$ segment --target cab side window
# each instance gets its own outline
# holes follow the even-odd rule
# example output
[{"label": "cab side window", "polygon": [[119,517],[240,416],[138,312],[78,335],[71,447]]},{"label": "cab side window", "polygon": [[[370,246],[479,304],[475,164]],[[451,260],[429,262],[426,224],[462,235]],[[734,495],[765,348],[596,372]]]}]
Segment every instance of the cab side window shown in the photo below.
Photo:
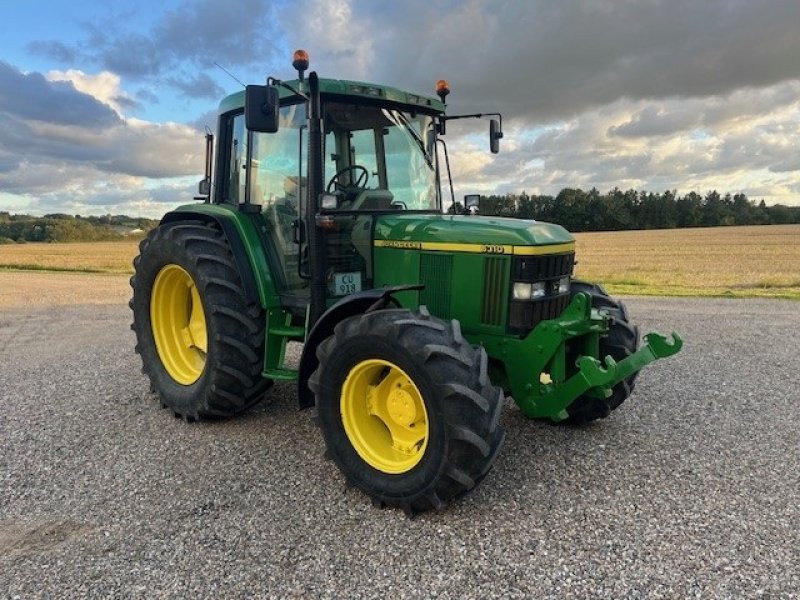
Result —
[{"label": "cab side window", "polygon": [[227,131],[221,138],[228,141],[226,147],[220,150],[225,152],[227,171],[221,175],[225,178],[222,182],[222,202],[237,204],[244,202],[245,196],[245,172],[247,152],[247,133],[243,113],[228,118],[226,123]]}]

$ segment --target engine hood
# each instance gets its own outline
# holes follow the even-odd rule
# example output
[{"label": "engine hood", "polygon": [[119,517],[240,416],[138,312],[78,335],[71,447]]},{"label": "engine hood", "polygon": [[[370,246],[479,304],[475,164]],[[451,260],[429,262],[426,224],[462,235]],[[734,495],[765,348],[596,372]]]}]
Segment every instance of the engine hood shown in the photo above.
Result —
[{"label": "engine hood", "polygon": [[399,214],[397,215],[382,215],[376,219],[375,234],[375,246],[394,246],[411,248],[416,247],[423,248],[422,244],[461,244],[467,246],[495,246],[500,248],[482,250],[486,252],[515,252],[516,248],[536,246],[575,244],[573,236],[559,225],[529,220],[495,217],[439,215]]}]

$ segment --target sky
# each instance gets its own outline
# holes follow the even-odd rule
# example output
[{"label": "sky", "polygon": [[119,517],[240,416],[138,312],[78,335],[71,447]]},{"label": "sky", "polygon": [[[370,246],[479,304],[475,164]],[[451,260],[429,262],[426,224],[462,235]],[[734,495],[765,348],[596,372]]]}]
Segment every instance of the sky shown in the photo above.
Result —
[{"label": "sky", "polygon": [[149,0],[101,2],[82,0],[0,0],[0,209],[16,213],[119,214],[156,217],[193,198],[203,171],[205,129],[215,130],[215,113],[222,97],[242,87],[215,62],[246,83],[262,83],[268,75],[290,80],[292,50],[304,47],[320,77],[372,81],[431,95],[437,79],[449,80],[448,113],[502,112],[505,134],[498,156],[488,152],[488,123],[474,120],[451,122],[446,136],[457,197],[470,193],[556,193],[564,187],[611,189],[742,192],[755,200],[800,206],[800,4],[799,0],[411,0]]}]

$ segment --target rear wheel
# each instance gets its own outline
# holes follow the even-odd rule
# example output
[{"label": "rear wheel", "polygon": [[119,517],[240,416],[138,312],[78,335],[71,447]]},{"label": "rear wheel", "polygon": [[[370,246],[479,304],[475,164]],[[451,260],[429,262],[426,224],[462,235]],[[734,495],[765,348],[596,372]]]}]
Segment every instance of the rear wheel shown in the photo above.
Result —
[{"label": "rear wheel", "polygon": [[259,401],[271,382],[261,377],[264,337],[264,318],[262,308],[248,302],[227,240],[216,227],[197,222],[163,224],[151,232],[140,244],[140,255],[134,260],[135,274],[131,279],[134,294],[130,304],[134,317],[132,326],[137,338],[136,351],[141,355],[144,371],[164,405],[188,420],[231,416]]},{"label": "rear wheel", "polygon": [[[592,307],[606,312],[610,318],[609,332],[600,339],[600,358],[610,355],[614,360],[621,361],[638,349],[639,337],[638,327],[630,324],[627,308],[622,301],[612,299],[600,285],[579,281],[573,281],[571,287],[572,296],[580,291],[589,294],[592,300]],[[607,417],[615,409],[631,394],[634,388],[637,372],[614,386],[610,397],[604,399],[587,396],[578,397],[567,409],[568,416],[567,423],[580,424]],[[568,358],[570,353],[568,348]]]},{"label": "rear wheel", "polygon": [[504,437],[499,418],[504,398],[501,391],[492,385],[487,376],[487,358],[483,349],[474,349],[461,335],[458,322],[443,322],[433,317],[422,307],[420,311],[384,310],[348,318],[336,326],[335,333],[318,347],[319,366],[308,382],[316,397],[319,419],[328,452],[350,484],[364,491],[377,503],[400,507],[410,514],[440,508],[450,500],[472,489],[492,467]]}]

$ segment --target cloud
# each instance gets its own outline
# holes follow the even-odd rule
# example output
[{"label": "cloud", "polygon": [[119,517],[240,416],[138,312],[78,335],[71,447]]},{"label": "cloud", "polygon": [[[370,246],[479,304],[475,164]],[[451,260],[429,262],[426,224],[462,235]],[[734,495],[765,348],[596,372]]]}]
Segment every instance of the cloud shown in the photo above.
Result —
[{"label": "cloud", "polygon": [[[204,150],[201,133],[185,125],[170,123],[158,124],[130,119],[121,124],[99,131],[95,131],[73,126],[59,126],[35,122],[15,121],[0,121],[0,157],[16,156],[17,165],[26,162],[40,165],[46,170],[48,164],[64,165],[85,164],[103,172],[153,178],[171,177],[194,174],[202,172]],[[4,176],[0,175],[0,184],[10,192],[11,182]],[[22,180],[18,183],[24,186],[26,181]]]},{"label": "cloud", "polygon": [[[431,92],[437,78],[449,79],[454,93],[448,98],[455,111],[478,112],[495,106],[511,117],[542,123],[564,118],[625,98],[634,100],[670,97],[700,97],[726,94],[741,87],[763,87],[800,76],[800,36],[796,35],[800,6],[795,0],[755,0],[751,2],[668,0],[640,2],[615,2],[591,0],[558,3],[545,0],[500,3],[489,0],[446,1],[436,0],[378,4],[365,0],[330,4],[330,28],[322,28],[323,40],[341,46],[343,38],[365,58],[352,64],[324,52],[311,55],[316,67],[344,77],[361,76],[411,89]],[[304,15],[321,14],[317,0],[298,3],[286,28],[291,45],[313,44],[316,38],[307,33],[315,24]],[[336,15],[347,14],[355,35],[343,36]]]},{"label": "cloud", "polygon": [[33,54],[51,58],[61,63],[74,63],[78,57],[78,51],[74,48],[67,45],[62,42],[54,40],[45,41],[40,40],[31,42],[27,45],[27,49]]},{"label": "cloud", "polygon": [[268,0],[229,0],[223,3],[216,0],[185,0],[176,9],[165,13],[149,35],[166,59],[187,60],[192,63],[209,65],[216,61],[236,65],[257,63],[265,60],[277,49],[273,39],[277,38],[273,17],[273,3]]},{"label": "cloud", "polygon": [[159,104],[160,100],[158,95],[149,89],[139,89],[135,94],[137,101],[155,105]]},{"label": "cloud", "polygon": [[27,195],[12,195],[0,193],[0,205],[7,209],[35,214],[62,213],[71,214],[126,214],[156,218],[161,216],[170,208],[178,204],[191,202],[196,183],[194,178],[164,180],[157,185],[150,184],[145,179],[127,176],[102,174],[84,166],[66,171],[56,171],[52,173],[59,183],[58,190],[48,188],[34,170],[26,175],[32,177],[35,184],[42,185]]},{"label": "cloud", "polygon": [[0,188],[5,194],[50,196],[68,194],[85,196],[87,190],[95,190],[109,181],[137,181],[140,187],[146,179],[163,179],[195,175],[202,171],[204,146],[201,133],[191,126],[172,123],[156,123],[125,117],[121,114],[127,97],[120,92],[118,76],[105,72],[94,75],[75,70],[66,72],[51,72],[48,79],[39,73],[24,73],[0,61]]},{"label": "cloud", "polygon": [[609,134],[616,136],[634,138],[663,136],[694,128],[700,124],[700,116],[689,103],[683,103],[669,112],[656,105],[649,105],[637,113],[632,119],[621,125],[609,127]]},{"label": "cloud", "polygon": [[[306,0],[290,4],[279,16],[280,21],[292,40],[294,48],[304,48],[309,52],[312,63],[311,68],[327,69],[335,77],[357,79],[369,79],[374,72],[373,64],[376,57],[374,47],[381,30],[386,30],[385,24],[381,29],[371,28],[374,18],[375,6],[358,6],[354,8],[348,0]],[[302,30],[302,37],[295,35]],[[284,64],[289,65],[288,55]]]},{"label": "cloud", "polygon": [[[771,191],[770,200],[793,203],[791,183],[800,180],[800,161],[795,142],[800,136],[800,83],[788,82],[757,90],[742,90],[700,101],[677,98],[655,101],[622,99],[601,107],[586,111],[567,120],[551,123],[532,135],[529,128],[509,128],[503,141],[503,152],[482,169],[481,175],[468,177],[467,181],[481,188],[483,180],[492,183],[501,191],[516,192],[523,191],[554,194],[563,187],[634,188],[654,190],[678,189],[683,191],[717,189],[724,191],[743,191],[752,196],[765,189]],[[455,138],[450,156],[454,171],[461,168],[462,155],[455,150],[462,141]],[[506,155],[506,143],[516,141],[516,149]],[[461,185],[458,193],[473,191]],[[466,156],[465,162],[472,165],[472,159]]]},{"label": "cloud", "polygon": [[[369,0],[232,0],[223,4],[214,0],[183,1],[156,16],[146,30],[134,31],[117,15],[86,25],[86,37],[73,47],[47,40],[32,43],[31,49],[60,60],[79,57],[126,78],[168,82],[187,95],[218,92],[209,82],[214,61],[240,73],[282,65],[281,74],[290,73],[289,50],[302,46],[311,52],[312,66],[323,76],[372,80],[432,94],[434,81],[443,77],[451,82],[453,93],[449,99],[454,111],[475,112],[501,108],[506,116],[540,124],[566,118],[620,99],[699,98],[724,95],[738,89],[769,87],[781,81],[800,78],[800,36],[796,35],[800,6],[795,0],[755,0],[748,2],[725,0],[649,0],[645,2],[612,2],[605,0],[577,0],[565,3],[537,0],[498,3],[492,0],[411,0],[400,3],[376,3]],[[191,85],[198,75],[176,78],[173,72],[193,73],[203,72],[203,85]]]},{"label": "cloud", "polygon": [[167,63],[165,49],[158,45],[157,41],[146,35],[138,33],[123,32],[115,34],[113,30],[109,31],[97,25],[90,25],[90,40],[86,57],[108,70],[130,78],[140,78],[157,75],[162,70],[169,70],[171,65]]},{"label": "cloud", "polygon": [[75,89],[96,99],[111,107],[120,117],[124,109],[134,108],[139,105],[136,101],[121,90],[121,80],[119,76],[109,71],[104,71],[96,75],[89,75],[78,69],[72,69],[65,71],[52,70],[46,74],[47,81],[59,81],[70,82]]},{"label": "cloud", "polygon": [[33,120],[45,123],[100,129],[120,123],[119,117],[110,107],[91,95],[78,91],[71,82],[49,81],[40,73],[23,73],[0,59],[0,111],[6,119],[18,119]]},{"label": "cloud", "polygon": [[[229,2],[176,0],[161,12],[148,15],[147,27],[135,29],[137,20],[115,14],[86,26],[84,39],[72,44],[43,40],[27,46],[32,51],[59,61],[96,67],[49,72],[50,81],[36,73],[22,73],[0,62],[0,186],[13,180],[22,194],[24,180],[10,178],[24,161],[32,169],[84,168],[99,177],[169,178],[202,171],[202,126],[215,127],[215,112],[187,116],[188,125],[152,123],[125,118],[136,102],[174,106],[176,92],[188,97],[219,99],[225,78],[210,65],[218,62],[249,82],[271,75],[291,77],[290,50],[302,46],[311,53],[311,66],[323,77],[369,80],[430,94],[437,78],[449,79],[453,92],[448,98],[450,114],[501,110],[506,130],[500,155],[489,155],[485,121],[451,123],[447,136],[457,191],[555,193],[562,187],[742,190],[752,195],[767,190],[772,200],[797,200],[800,193],[800,160],[796,146],[800,128],[800,39],[796,33],[800,4],[794,0],[647,0],[642,2],[601,0],[498,2],[490,0],[411,0],[401,3],[378,3],[368,0],[233,0]],[[135,196],[149,206],[165,207],[156,196]],[[123,95],[121,82],[138,90],[134,96]]]},{"label": "cloud", "polygon": [[128,24],[131,20],[118,12],[103,20],[95,19],[84,24],[85,37],[72,48],[56,40],[39,40],[27,45],[30,51],[67,64],[73,64],[77,61],[93,64],[127,79],[155,82],[171,85],[186,96],[217,97],[223,92],[206,71],[211,71],[215,62],[235,68],[263,65],[278,49],[276,42],[281,36],[275,25],[274,3],[269,0],[229,0],[223,3],[213,0],[184,0],[173,8],[158,14],[151,26],[143,31],[133,31]]},{"label": "cloud", "polygon": [[780,113],[795,112],[800,104],[800,81],[788,81],[764,88],[756,89],[749,88],[734,91],[725,95],[689,99],[674,97],[647,103],[644,108],[635,113],[627,122],[610,127],[609,135],[632,138],[655,137],[690,130],[702,131],[710,129],[719,133],[734,132],[742,124],[748,125],[762,116],[769,120],[775,120]]},{"label": "cloud", "polygon": [[196,130],[185,125],[171,123],[159,124],[129,119],[125,128],[113,133],[113,138],[106,159],[97,163],[98,168],[104,171],[153,178],[163,178],[202,173],[204,147],[202,134]]},{"label": "cloud", "polygon": [[170,77],[166,81],[187,96],[198,98],[206,98],[218,101],[224,94],[224,90],[208,75],[204,73],[200,73],[195,75],[183,75],[180,77]]}]

